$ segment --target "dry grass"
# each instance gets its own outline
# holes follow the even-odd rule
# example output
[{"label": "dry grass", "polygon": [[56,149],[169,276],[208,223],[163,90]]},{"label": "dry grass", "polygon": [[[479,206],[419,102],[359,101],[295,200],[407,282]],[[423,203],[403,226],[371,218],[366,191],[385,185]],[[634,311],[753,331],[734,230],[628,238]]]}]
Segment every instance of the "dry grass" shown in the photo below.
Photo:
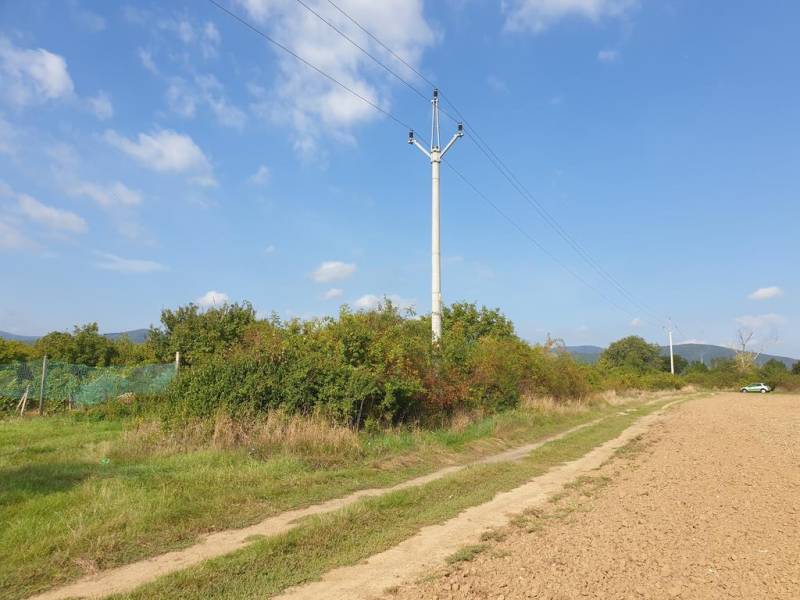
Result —
[{"label": "dry grass", "polygon": [[302,456],[313,461],[327,462],[325,457],[356,457],[362,455],[362,447],[357,433],[318,416],[289,415],[277,410],[265,415],[248,419],[235,419],[222,413],[213,420],[194,420],[182,423],[178,426],[166,426],[157,421],[143,421],[124,433],[116,451],[130,458],[151,455],[165,455],[205,449],[229,450],[246,449],[252,455],[264,457],[280,454]]}]

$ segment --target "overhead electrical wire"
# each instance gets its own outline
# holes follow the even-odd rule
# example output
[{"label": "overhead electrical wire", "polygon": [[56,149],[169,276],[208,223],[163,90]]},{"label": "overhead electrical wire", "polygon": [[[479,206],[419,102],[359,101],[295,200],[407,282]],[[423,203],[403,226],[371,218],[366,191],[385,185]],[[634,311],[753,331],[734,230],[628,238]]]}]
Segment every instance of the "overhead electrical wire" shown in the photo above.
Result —
[{"label": "overhead electrical wire", "polygon": [[[264,39],[302,63],[407,130],[415,129],[395,115],[364,96],[295,52],[216,0],[207,0],[214,6]],[[563,239],[596,270],[606,273],[585,251],[579,251],[577,242],[569,243],[571,238],[551,215],[535,199],[518,180],[511,170],[501,160],[474,128],[470,126],[470,131],[474,133],[477,140],[473,140],[476,145],[495,167],[524,198],[531,202],[545,221],[550,224]],[[447,162],[447,166],[473,191],[542,252],[572,276],[615,308],[635,317],[633,312],[623,307],[611,299],[556,256],[544,245],[531,235],[474,185],[463,173]],[[310,7],[302,0],[295,0],[300,4],[375,62],[427,101],[426,96],[415,87]],[[437,86],[331,0],[326,1],[400,62],[431,86]],[[643,307],[617,283],[615,287],[631,303]],[[440,92],[440,96],[449,104],[464,123],[468,124],[456,107]],[[457,119],[445,111],[442,111],[452,119]],[[607,272],[605,278],[614,280]]]},{"label": "overhead electrical wire", "polygon": [[414,129],[412,127],[390,112],[351,88],[298,54],[293,51],[289,48],[250,23],[245,19],[227,8],[221,4],[216,0],[207,0],[213,5],[272,44],[295,58],[319,74],[348,92],[406,129]]},{"label": "overhead electrical wire", "polygon": [[[663,323],[663,319],[645,304],[641,302],[595,260],[587,250],[564,229],[561,225],[524,185],[462,114],[452,101],[439,89],[440,96],[455,112],[458,119],[443,109],[442,113],[454,120],[463,122],[474,136],[468,136],[498,171],[502,174],[521,196],[531,204],[537,212],[576,253],[594,270],[614,287],[627,301],[641,309],[656,320]],[[329,4],[385,50],[393,57],[429,85],[438,89],[437,85],[387,45],[351,15],[331,0],[326,0]],[[420,95],[425,98],[416,88],[374,56],[363,49],[349,37],[300,0],[296,0],[344,37],[382,67]]]}]

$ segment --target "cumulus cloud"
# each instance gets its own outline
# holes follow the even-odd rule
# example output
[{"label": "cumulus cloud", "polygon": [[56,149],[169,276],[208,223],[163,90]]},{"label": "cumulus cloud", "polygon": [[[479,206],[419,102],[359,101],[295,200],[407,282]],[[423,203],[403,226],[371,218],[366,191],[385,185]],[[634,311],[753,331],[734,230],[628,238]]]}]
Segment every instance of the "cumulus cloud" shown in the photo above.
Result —
[{"label": "cumulus cloud", "polygon": [[[353,127],[380,117],[375,110],[337,85],[283,53],[278,53],[279,74],[275,85],[249,87],[254,96],[253,109],[263,118],[290,126],[294,133],[294,148],[303,156],[313,156],[318,150],[320,136],[329,135],[339,140],[351,140]],[[375,104],[387,109],[391,106],[391,87],[395,82],[358,49],[297,3],[271,0],[237,0],[248,17],[263,27],[275,39]],[[425,49],[431,46],[437,38],[423,16],[423,0],[384,0],[377,2],[347,0],[342,3],[345,10],[410,64],[417,66]],[[368,51],[404,75],[414,77],[383,48],[340,13],[324,2],[314,6],[329,21]]]},{"label": "cumulus cloud", "polygon": [[759,288],[753,292],[748,296],[750,299],[757,300],[764,300],[779,297],[783,295],[783,291],[780,287],[774,286]]},{"label": "cumulus cloud", "polygon": [[271,175],[270,169],[264,165],[260,165],[256,172],[249,178],[250,183],[257,185],[264,185],[270,181]]},{"label": "cumulus cloud", "polygon": [[0,116],[0,154],[5,154],[12,155],[16,153],[17,149],[17,132],[11,124]]},{"label": "cumulus cloud", "polygon": [[226,293],[210,290],[199,298],[195,300],[195,303],[202,308],[208,308],[217,306],[221,306],[230,302],[230,298]]},{"label": "cumulus cloud", "polygon": [[224,88],[220,82],[212,75],[199,75],[191,82],[179,77],[170,78],[166,93],[167,104],[172,112],[184,118],[193,118],[196,114],[198,106],[205,105],[221,125],[242,130],[247,120],[247,116],[245,112],[230,102],[225,95]]},{"label": "cumulus cloud", "polygon": [[157,75],[159,74],[159,70],[155,63],[151,52],[147,50],[140,48],[138,51],[138,55],[141,62],[145,69],[151,72],[152,74]]},{"label": "cumulus cloud", "polygon": [[635,317],[630,321],[630,325],[633,327],[639,327],[642,323],[642,322],[641,318],[637,317]]},{"label": "cumulus cloud", "polygon": [[10,222],[2,216],[0,216],[0,249],[5,250],[36,250],[39,248],[37,244],[25,236],[20,229],[17,223]]},{"label": "cumulus cloud", "polygon": [[781,315],[773,313],[767,313],[769,314],[753,315],[744,315],[736,318],[735,321],[742,326],[752,330],[757,330],[777,327],[785,323],[786,319]]},{"label": "cumulus cloud", "polygon": [[87,99],[87,103],[90,109],[99,120],[106,120],[113,117],[114,111],[110,96],[105,92],[100,91],[96,96]]},{"label": "cumulus cloud", "polygon": [[615,50],[602,50],[597,53],[597,57],[598,61],[608,63],[617,61],[619,59],[620,55],[619,51]]},{"label": "cumulus cloud", "polygon": [[323,298],[327,300],[341,297],[343,294],[343,290],[338,288],[331,288],[324,293]]},{"label": "cumulus cloud", "polygon": [[324,283],[342,280],[351,276],[356,270],[356,265],[339,261],[325,261],[312,274],[312,278],[319,283]]},{"label": "cumulus cloud", "polygon": [[374,310],[382,306],[388,299],[397,308],[402,312],[414,312],[416,302],[413,300],[405,299],[396,294],[392,294],[381,297],[374,294],[365,294],[356,300],[352,305],[358,310]]},{"label": "cumulus cloud", "polygon": [[105,140],[110,144],[133,158],[146,167],[159,172],[188,172],[196,175],[192,180],[202,185],[214,185],[211,164],[203,152],[188,135],[180,134],[171,130],[157,130],[149,134],[140,133],[135,141],[124,137],[112,130],[107,130],[104,135]]},{"label": "cumulus cloud", "polygon": [[18,206],[21,213],[29,219],[54,231],[73,233],[85,233],[88,229],[86,221],[77,214],[50,206],[44,204],[32,197],[25,194],[18,194]]},{"label": "cumulus cloud", "polygon": [[639,0],[508,0],[505,4],[506,19],[505,24],[506,29],[510,31],[540,33],[564,18],[574,17],[583,18],[595,22],[608,18],[616,18],[624,16],[639,5]]},{"label": "cumulus cloud", "polygon": [[81,182],[71,189],[71,194],[75,196],[81,196],[90,198],[102,207],[107,208],[117,206],[126,206],[128,207],[140,205],[142,201],[142,197],[141,193],[128,187],[118,181],[113,183],[105,185],[88,182]]},{"label": "cumulus cloud", "polygon": [[67,64],[63,57],[43,49],[20,49],[5,37],[0,37],[0,89],[7,99],[17,106],[26,106],[71,96],[74,90],[74,85],[68,71]]},{"label": "cumulus cloud", "polygon": [[167,267],[155,261],[136,259],[127,259],[108,253],[96,252],[100,260],[94,264],[97,268],[119,272],[140,273],[147,273],[167,270]]}]

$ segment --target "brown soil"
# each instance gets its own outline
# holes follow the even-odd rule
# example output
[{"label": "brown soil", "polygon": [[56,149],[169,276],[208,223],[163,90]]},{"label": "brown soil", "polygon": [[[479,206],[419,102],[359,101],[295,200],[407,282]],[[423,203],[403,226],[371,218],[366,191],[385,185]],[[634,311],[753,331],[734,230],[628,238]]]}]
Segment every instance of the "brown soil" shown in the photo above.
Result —
[{"label": "brown soil", "polygon": [[760,395],[722,394],[684,403],[601,468],[571,487],[561,498],[514,520],[512,525],[487,536],[486,544],[474,558],[436,570],[420,583],[386,591],[386,599],[548,599],[707,599],[728,598],[778,600],[800,599],[800,395]]}]

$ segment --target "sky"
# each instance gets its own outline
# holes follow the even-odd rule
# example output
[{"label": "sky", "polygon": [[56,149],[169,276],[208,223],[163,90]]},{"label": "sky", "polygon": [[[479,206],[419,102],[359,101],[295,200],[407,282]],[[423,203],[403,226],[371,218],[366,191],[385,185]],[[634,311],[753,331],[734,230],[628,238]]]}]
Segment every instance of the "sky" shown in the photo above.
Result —
[{"label": "sky", "polygon": [[[158,324],[161,310],[194,302],[204,307],[249,300],[260,314],[306,318],[335,314],[341,304],[367,309],[386,297],[419,313],[430,312],[430,163],[406,141],[409,127],[430,138],[432,81],[466,122],[466,135],[449,151],[442,169],[442,275],[444,302],[468,301],[502,309],[530,341],[560,336],[570,345],[606,343],[632,333],[665,344],[667,318],[675,324],[675,342],[735,343],[738,329],[752,330],[754,348],[799,357],[800,93],[796,62],[800,52],[800,3],[657,0],[303,0],[307,5],[398,75],[393,76],[296,0],[217,0],[225,8],[369,101],[359,99],[207,1],[117,2],[78,0],[0,2],[0,305],[0,330],[31,336],[95,321],[107,333]],[[513,187],[479,148],[480,139],[506,164],[519,186]],[[456,122],[442,114],[442,141],[454,133]]]}]

